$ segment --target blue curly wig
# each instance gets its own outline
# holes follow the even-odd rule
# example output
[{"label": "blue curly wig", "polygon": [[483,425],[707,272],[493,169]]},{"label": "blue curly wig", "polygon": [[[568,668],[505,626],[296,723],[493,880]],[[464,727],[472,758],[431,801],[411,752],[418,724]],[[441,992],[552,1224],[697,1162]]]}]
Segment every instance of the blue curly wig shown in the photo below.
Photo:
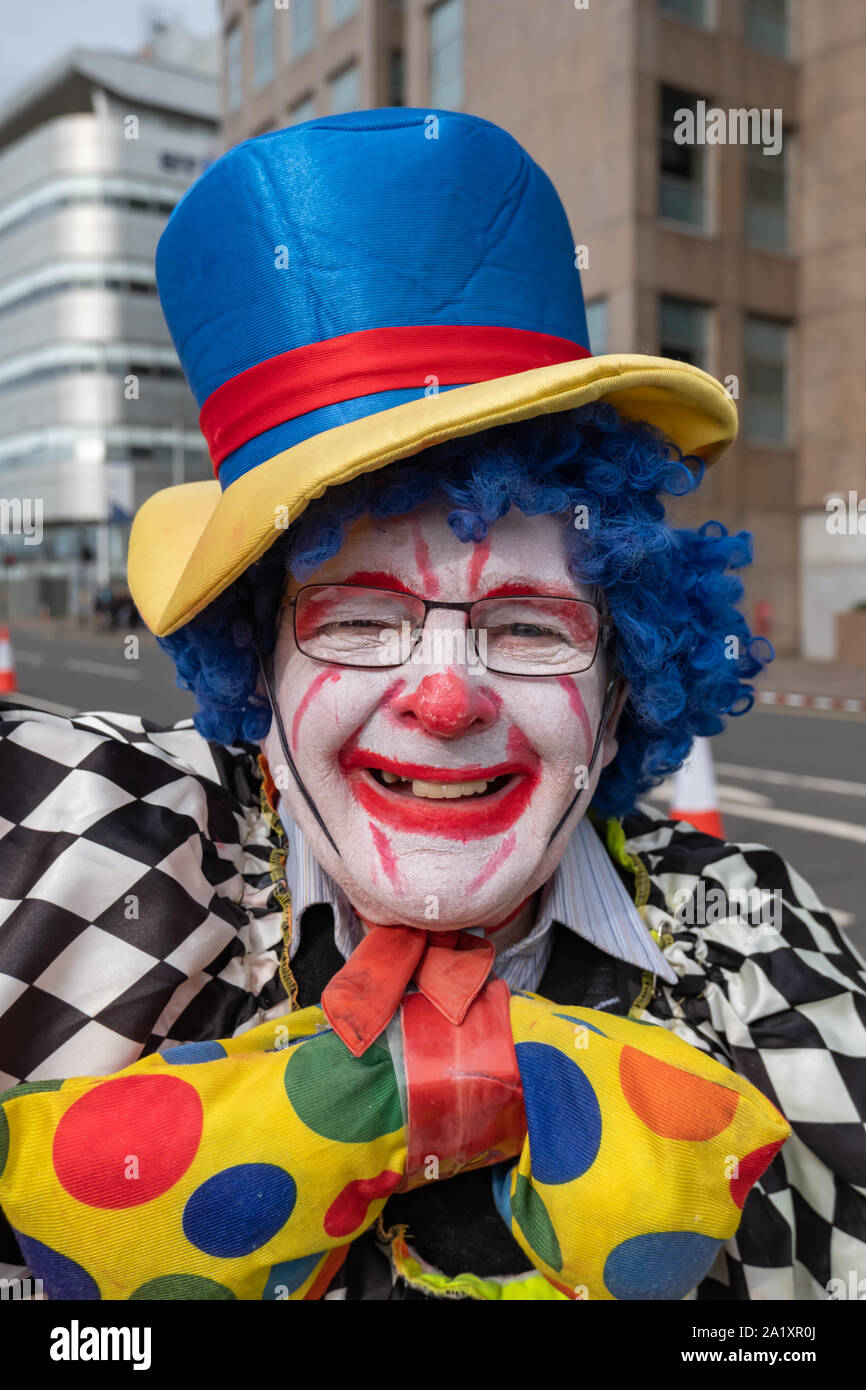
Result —
[{"label": "blue curly wig", "polygon": [[668,438],[647,424],[628,422],[610,404],[598,403],[440,443],[415,456],[333,488],[309,507],[264,556],[193,621],[159,643],[177,665],[177,685],[194,693],[200,706],[194,725],[205,738],[224,743],[261,740],[270,726],[270,709],[256,691],[258,666],[253,633],[265,651],[273,651],[286,570],[301,581],[339,551],[348,525],[367,512],[379,519],[406,514],[428,501],[446,501],[449,526],[465,544],[483,541],[490,526],[513,506],[528,516],[585,509],[586,527],[568,529],[572,578],[602,587],[618,636],[618,668],[631,687],[618,729],[619,751],[600,779],[592,804],[603,815],[619,815],[632,808],[637,798],[681,765],[695,736],[720,732],[725,714],[744,714],[755,700],[750,681],[773,655],[764,639],[753,639],[737,605],[744,588],[731,571],[751,563],[751,535],[729,535],[722,523],[708,522],[697,530],[670,527],[660,495],[680,496],[696,489],[704,471],[700,459],[684,458]]}]

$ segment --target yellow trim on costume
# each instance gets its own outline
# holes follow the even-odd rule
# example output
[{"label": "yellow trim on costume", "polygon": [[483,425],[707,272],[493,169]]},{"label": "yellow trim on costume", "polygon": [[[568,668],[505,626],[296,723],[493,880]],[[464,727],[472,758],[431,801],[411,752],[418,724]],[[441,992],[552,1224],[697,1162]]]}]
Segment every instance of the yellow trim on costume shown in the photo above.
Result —
[{"label": "yellow trim on costume", "polygon": [[467,1272],[451,1277],[445,1275],[423,1261],[412,1251],[405,1239],[406,1226],[400,1226],[382,1235],[388,1246],[393,1268],[406,1283],[418,1290],[443,1299],[468,1298],[478,1301],[569,1301],[566,1295],[555,1288],[543,1274],[533,1271],[511,1278],[486,1278]]}]

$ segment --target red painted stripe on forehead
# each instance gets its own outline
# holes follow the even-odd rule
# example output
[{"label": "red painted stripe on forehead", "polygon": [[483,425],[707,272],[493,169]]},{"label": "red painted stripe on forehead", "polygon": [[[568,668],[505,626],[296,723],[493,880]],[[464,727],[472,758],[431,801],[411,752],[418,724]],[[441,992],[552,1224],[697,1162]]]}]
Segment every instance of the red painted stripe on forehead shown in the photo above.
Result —
[{"label": "red painted stripe on forehead", "polygon": [[439,582],[432,563],[429,548],[421,530],[420,524],[416,520],[412,525],[414,537],[414,551],[415,561],[422,583],[429,592],[428,595],[437,598],[440,592]]},{"label": "red painted stripe on forehead", "polygon": [[482,541],[475,543],[473,553],[469,565],[467,579],[469,592],[474,593],[478,586],[482,573],[490,555],[491,540],[489,534]]}]

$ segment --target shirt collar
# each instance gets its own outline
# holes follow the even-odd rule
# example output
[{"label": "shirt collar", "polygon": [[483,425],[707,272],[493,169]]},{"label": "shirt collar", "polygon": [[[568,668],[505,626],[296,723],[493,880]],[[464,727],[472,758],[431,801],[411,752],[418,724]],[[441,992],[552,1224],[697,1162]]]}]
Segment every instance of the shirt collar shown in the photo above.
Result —
[{"label": "shirt collar", "polygon": [[[675,983],[678,978],[647,928],[590,821],[584,816],[571,836],[557,868],[543,887],[537,921],[529,934],[499,954],[495,973],[512,987],[535,988],[550,952],[552,926],[558,922],[611,956]],[[334,911],[335,944],[346,960],[362,938],[363,931],[345,893],[319,864],[300,828],[280,804],[279,815],[287,836],[286,878],[291,897],[293,927],[290,960],[299,948],[304,911],[313,904],[328,903]],[[524,982],[534,975],[539,976],[531,986]]]}]

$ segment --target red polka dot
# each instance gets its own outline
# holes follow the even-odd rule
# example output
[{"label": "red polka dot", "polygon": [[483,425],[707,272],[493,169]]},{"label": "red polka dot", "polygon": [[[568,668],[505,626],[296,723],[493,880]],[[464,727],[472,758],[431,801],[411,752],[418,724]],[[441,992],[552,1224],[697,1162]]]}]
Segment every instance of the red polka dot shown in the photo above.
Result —
[{"label": "red polka dot", "polygon": [[324,1219],[324,1231],[331,1237],[348,1236],[364,1222],[370,1202],[389,1196],[402,1181],[401,1175],[389,1170],[384,1170],[377,1176],[370,1179],[352,1181],[346,1185],[328,1209]]},{"label": "red polka dot", "polygon": [[737,1092],[689,1073],[625,1045],[620,1056],[620,1080],[626,1100],[637,1116],[655,1133],[667,1138],[694,1141],[708,1140],[721,1133],[731,1123],[739,1102]]},{"label": "red polka dot", "polygon": [[202,1130],[202,1106],[197,1090],[178,1076],[144,1074],[106,1081],[77,1100],[60,1120],[54,1138],[53,1161],[58,1180],[74,1198],[89,1206],[108,1209],[133,1207],[161,1195],[182,1177],[196,1155]]},{"label": "red polka dot", "polygon": [[754,1183],[767,1168],[785,1141],[781,1140],[761,1147],[751,1152],[738,1162],[738,1172],[730,1181],[731,1198],[738,1207],[742,1208],[749,1191]]}]

